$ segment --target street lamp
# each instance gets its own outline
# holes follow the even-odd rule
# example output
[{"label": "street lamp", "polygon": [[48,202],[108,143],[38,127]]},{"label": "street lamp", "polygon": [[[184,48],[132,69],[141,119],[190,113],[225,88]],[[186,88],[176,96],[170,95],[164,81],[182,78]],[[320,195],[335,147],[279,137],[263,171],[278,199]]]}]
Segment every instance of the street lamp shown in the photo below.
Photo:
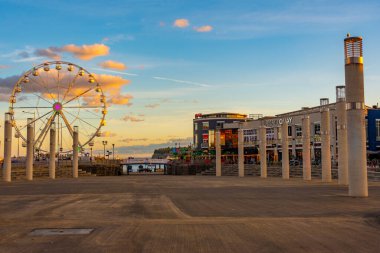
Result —
[{"label": "street lamp", "polygon": [[115,159],[115,154],[114,150],[115,144],[112,144],[113,150],[112,149],[113,158],[113,162]]},{"label": "street lamp", "polygon": [[104,147],[104,160],[106,156],[106,153],[105,148],[108,142],[109,141],[103,140],[102,143]]}]

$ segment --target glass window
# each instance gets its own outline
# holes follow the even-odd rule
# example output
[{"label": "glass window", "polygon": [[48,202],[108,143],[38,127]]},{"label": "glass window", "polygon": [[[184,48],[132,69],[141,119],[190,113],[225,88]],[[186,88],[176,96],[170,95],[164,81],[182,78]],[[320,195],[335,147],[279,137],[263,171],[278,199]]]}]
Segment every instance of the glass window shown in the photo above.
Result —
[{"label": "glass window", "polygon": [[209,122],[202,122],[202,129],[204,130],[208,130],[209,128]]},{"label": "glass window", "polygon": [[275,139],[274,136],[275,138],[274,133],[274,128],[267,128],[266,131],[266,139],[269,140],[273,140]]},{"label": "glass window", "polygon": [[298,125],[296,125],[295,128],[296,132],[296,136],[298,137],[302,137],[302,127]]},{"label": "glass window", "polygon": [[288,136],[292,136],[292,126],[288,126]]},{"label": "glass window", "polygon": [[195,135],[194,146],[197,147],[198,145],[198,135],[197,134]]},{"label": "glass window", "polygon": [[197,131],[198,129],[198,123],[194,123],[194,130]]},{"label": "glass window", "polygon": [[244,138],[244,143],[247,144],[254,144],[255,141],[257,141],[257,130],[255,129],[245,129],[243,130]]},{"label": "glass window", "polygon": [[217,121],[217,125],[215,125],[219,128],[223,128],[225,122],[223,121]]},{"label": "glass window", "polygon": [[376,141],[380,141],[380,119],[376,119]]},{"label": "glass window", "polygon": [[315,123],[314,126],[314,135],[320,135],[320,123]]}]

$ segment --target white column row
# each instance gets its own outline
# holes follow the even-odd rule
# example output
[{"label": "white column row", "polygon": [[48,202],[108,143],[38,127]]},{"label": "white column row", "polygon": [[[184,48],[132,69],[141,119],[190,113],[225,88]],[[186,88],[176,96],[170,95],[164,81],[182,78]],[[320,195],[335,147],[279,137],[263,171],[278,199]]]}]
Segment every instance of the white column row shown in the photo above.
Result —
[{"label": "white column row", "polygon": [[[12,179],[11,175],[12,137],[12,128],[11,115],[8,113],[5,114],[4,129],[4,152],[3,175],[3,180],[10,183]],[[29,118],[27,120],[27,132],[26,167],[26,180],[33,180],[33,172],[34,150],[34,146],[35,140],[33,119]],[[56,131],[54,122],[50,128],[50,143],[49,147],[50,151],[49,168],[49,177],[54,180],[56,175],[55,166],[55,156],[56,152],[55,148],[56,144]],[[78,127],[74,127],[73,138],[73,163],[72,165],[73,169],[72,173],[74,178],[78,178],[78,162],[79,146]]]}]

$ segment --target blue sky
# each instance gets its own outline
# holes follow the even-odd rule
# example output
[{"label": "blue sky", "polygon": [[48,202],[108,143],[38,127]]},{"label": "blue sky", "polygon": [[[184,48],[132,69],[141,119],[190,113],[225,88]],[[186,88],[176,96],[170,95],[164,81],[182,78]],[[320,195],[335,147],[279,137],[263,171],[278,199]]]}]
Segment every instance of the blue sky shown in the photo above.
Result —
[{"label": "blue sky", "polygon": [[[0,81],[29,69],[34,65],[51,59],[35,55],[36,49],[59,48],[73,44],[81,50],[83,45],[103,44],[109,48],[109,53],[84,60],[79,58],[69,50],[58,52],[62,60],[72,61],[95,73],[119,76],[130,81],[129,85],[120,85],[120,92],[126,96],[133,96],[127,104],[112,104],[107,118],[110,123],[105,130],[111,133],[109,139],[124,152],[143,155],[150,153],[153,147],[178,142],[189,143],[192,135],[192,118],[195,113],[223,111],[272,115],[298,109],[303,106],[316,106],[320,97],[329,97],[331,102],[335,100],[335,86],[344,84],[343,40],[347,32],[364,37],[365,83],[366,103],[370,105],[379,103],[380,62],[379,36],[380,18],[380,1],[374,1],[218,1],[150,1],[146,0],[124,1],[34,1],[20,0],[8,1],[0,0],[0,77]],[[103,68],[98,65],[107,60],[123,63],[128,67],[124,70]],[[1,102],[1,114],[5,111],[7,103]],[[187,20],[176,25],[175,20]],[[29,57],[22,57],[22,52],[27,52]]]}]

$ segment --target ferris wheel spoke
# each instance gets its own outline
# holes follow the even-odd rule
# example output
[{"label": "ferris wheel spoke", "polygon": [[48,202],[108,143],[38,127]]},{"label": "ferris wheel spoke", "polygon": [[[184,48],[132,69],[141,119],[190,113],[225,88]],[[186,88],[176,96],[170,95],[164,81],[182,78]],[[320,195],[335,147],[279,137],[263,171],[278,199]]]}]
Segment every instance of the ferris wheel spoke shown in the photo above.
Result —
[{"label": "ferris wheel spoke", "polygon": [[[51,102],[43,98],[43,97],[36,94],[36,93],[40,92],[41,94],[43,90],[47,89],[46,88],[38,82],[32,78],[30,78],[31,81],[38,85],[39,85],[42,90],[42,91],[37,91],[34,89],[33,89],[35,93],[32,93],[35,95],[41,98],[51,104],[52,104]],[[54,101],[53,96],[52,94],[48,92],[50,97],[51,97]]]},{"label": "ferris wheel spoke", "polygon": [[57,68],[57,79],[58,77],[57,86],[57,101],[61,101],[59,100],[60,96],[60,72]]},{"label": "ferris wheel spoke", "polygon": [[59,102],[64,103],[64,101],[67,95],[71,89],[73,85],[76,81],[76,80],[79,76],[80,71],[78,71],[78,72],[69,84],[67,89],[61,101]]},{"label": "ferris wheel spoke", "polygon": [[22,106],[18,107],[12,107],[15,109],[42,109],[51,108],[49,109],[53,108],[51,106],[47,107],[41,106]]},{"label": "ferris wheel spoke", "polygon": [[102,117],[98,117],[100,116],[91,111],[87,109],[85,108],[87,107],[82,107],[84,110],[90,113],[95,116],[99,119],[102,119]]},{"label": "ferris wheel spoke", "polygon": [[92,87],[87,90],[79,94],[73,98],[69,100],[62,104],[63,105],[67,104],[76,99],[80,97],[94,89],[94,87]]},{"label": "ferris wheel spoke", "polygon": [[98,106],[88,106],[85,105],[81,106],[65,106],[65,108],[72,108],[76,109],[77,108],[81,109],[84,108],[82,109],[89,108],[96,108],[94,109],[99,108],[103,108],[105,107],[100,105]]},{"label": "ferris wheel spoke", "polygon": [[35,145],[38,144],[38,149],[39,151],[45,138],[49,129],[50,129],[52,122],[54,119],[56,115],[56,113],[53,113],[50,117],[42,131],[40,133],[38,137],[35,142]]},{"label": "ferris wheel spoke", "polygon": [[65,112],[66,112],[72,116],[76,119],[80,120],[81,121],[94,128],[97,129],[97,127],[96,127],[84,120],[80,118],[69,112],[65,110]]},{"label": "ferris wheel spoke", "polygon": [[[70,133],[71,137],[73,137],[73,130],[70,124],[69,123],[69,122],[66,117],[63,113],[64,112],[60,111],[60,115],[64,121],[65,124],[67,128]],[[80,142],[79,140],[79,146],[82,146]]]},{"label": "ferris wheel spoke", "polygon": [[34,94],[34,95],[47,102],[52,105],[54,104],[52,103],[46,99],[39,95],[35,93]]},{"label": "ferris wheel spoke", "polygon": [[[48,112],[41,116],[36,119],[35,119],[29,123],[30,124],[32,124],[44,117],[50,113],[51,113],[54,111],[52,110]],[[26,125],[19,129],[20,131],[26,127],[27,127],[28,123],[27,125],[26,123]]]},{"label": "ferris wheel spoke", "polygon": [[[39,84],[41,88],[45,90],[46,88],[47,92],[53,101],[55,102],[55,99],[53,95],[45,81],[41,76],[42,75],[38,75],[39,79],[44,84],[42,85],[36,81],[34,82],[38,84]],[[43,92],[42,90],[41,92]]]}]

